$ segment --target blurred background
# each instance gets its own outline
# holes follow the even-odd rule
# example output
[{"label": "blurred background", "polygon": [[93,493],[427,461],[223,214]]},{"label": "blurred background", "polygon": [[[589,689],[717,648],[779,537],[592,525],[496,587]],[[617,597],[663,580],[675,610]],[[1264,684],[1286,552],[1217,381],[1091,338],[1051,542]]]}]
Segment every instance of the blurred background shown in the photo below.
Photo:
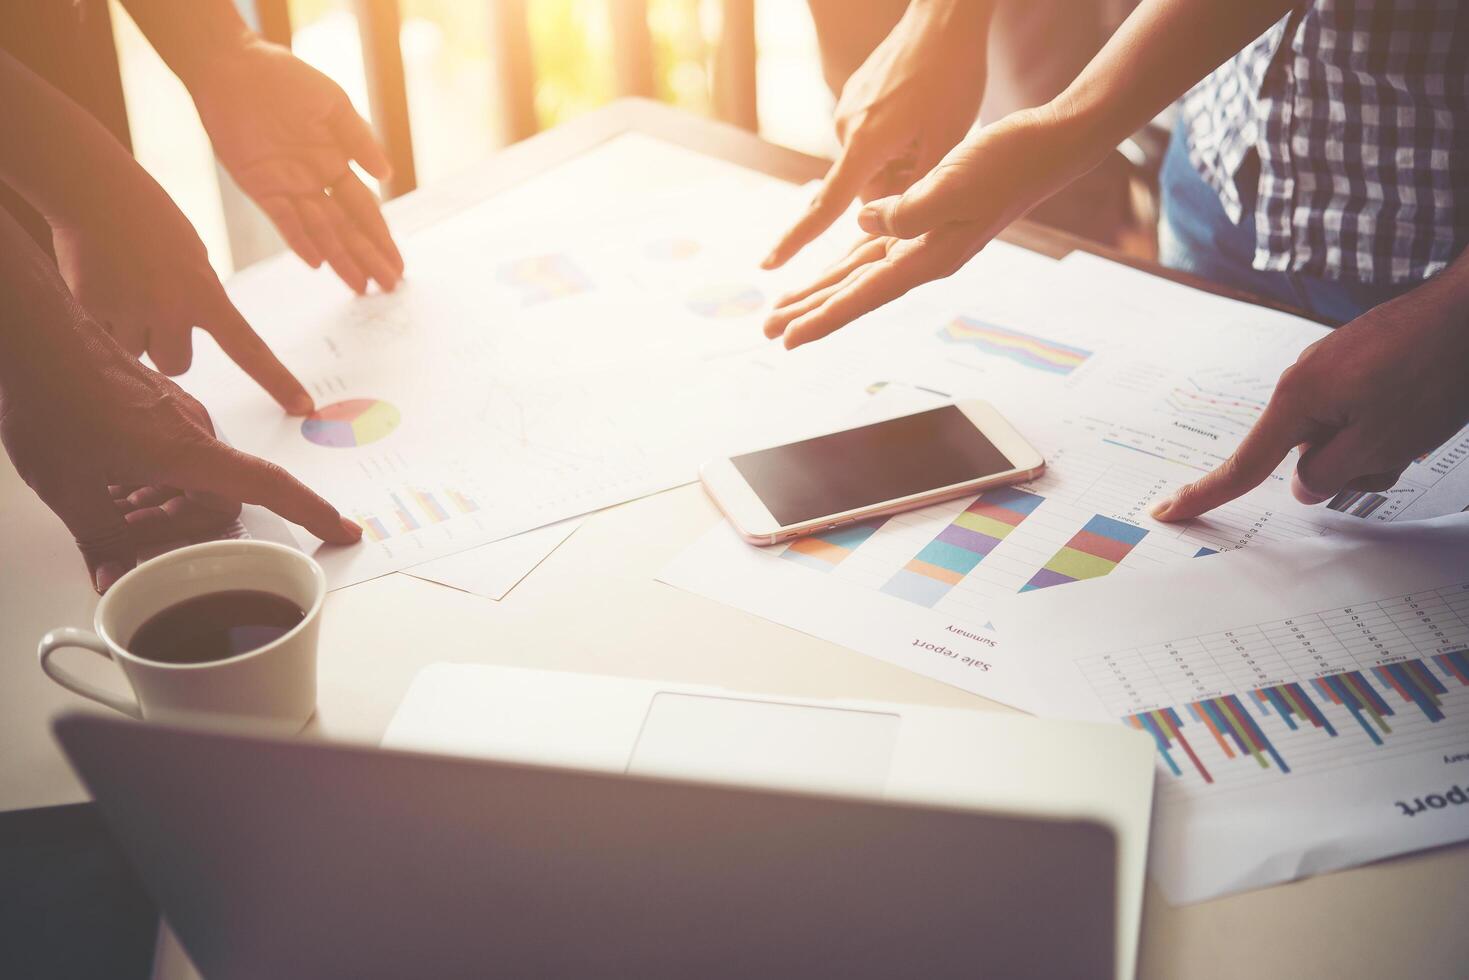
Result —
[{"label": "blurred background", "polygon": [[[494,3],[460,0],[399,0],[399,40],[414,172],[420,186],[469,167],[515,135],[492,52],[505,25],[494,23]],[[153,51],[119,4],[112,0],[111,14],[135,154],[195,223],[219,272],[225,276],[274,247],[261,229],[230,229],[243,202],[223,189],[209,145],[186,90]],[[549,128],[621,95],[612,20],[622,12],[616,0],[527,0],[506,6],[522,9],[533,65],[530,101],[539,128]],[[777,0],[743,6],[752,8],[758,129],[764,137],[822,156],[836,149],[831,126],[832,99],[824,83],[811,16],[801,0]],[[717,0],[646,0],[649,76],[653,97],[700,114],[715,115],[715,74],[727,5]],[[288,0],[287,7],[294,53],[337,80],[367,119],[373,115],[359,14],[365,6],[352,0]]]},{"label": "blurred background", "polygon": [[[496,149],[628,94],[650,97],[756,131],[769,140],[824,157],[834,154],[833,97],[823,76],[821,52],[808,0],[235,0],[249,23],[337,81],[374,126],[394,163],[395,176],[381,191],[388,198],[468,168]],[[221,276],[230,274],[281,249],[276,233],[217,165],[186,90],[153,51],[117,0],[107,0],[134,152],[195,223]],[[1063,87],[1133,5],[1127,0],[1015,0],[1008,5],[1007,54],[998,58],[992,36],[989,92],[1019,80],[1010,105],[1035,105]],[[1114,159],[1033,213],[1035,218],[1144,258],[1154,252],[1156,213],[1153,179],[1166,142],[1166,124],[1120,147]],[[897,18],[903,0],[820,0],[826,31],[877,15]]]}]

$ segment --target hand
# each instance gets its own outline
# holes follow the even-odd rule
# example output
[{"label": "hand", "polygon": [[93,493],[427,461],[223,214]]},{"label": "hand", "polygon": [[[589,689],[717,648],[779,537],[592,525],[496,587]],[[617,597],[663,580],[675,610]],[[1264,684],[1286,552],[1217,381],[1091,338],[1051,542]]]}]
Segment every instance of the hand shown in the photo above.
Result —
[{"label": "hand", "polygon": [[102,593],[135,564],[137,549],[142,545],[196,537],[233,522],[243,501],[265,506],[331,544],[350,544],[360,539],[361,529],[279,467],[218,442],[205,409],[174,383],[141,365],[99,328],[85,323],[51,327],[29,351],[25,382],[9,383],[0,402],[0,438],[21,476],[64,522],[75,538],[97,592]]},{"label": "hand", "polygon": [[1292,480],[1293,494],[1305,504],[1321,503],[1345,489],[1379,491],[1391,488],[1415,458],[1442,445],[1469,420],[1469,388],[1462,377],[1469,360],[1469,326],[1463,289],[1453,284],[1453,268],[1440,277],[1361,316],[1307,348],[1281,378],[1265,410],[1233,455],[1222,466],[1153,508],[1153,516],[1166,522],[1192,518],[1241,496],[1268,478],[1293,447],[1304,448]]},{"label": "hand", "polygon": [[190,90],[218,158],[240,186],[265,211],[292,250],[315,269],[325,260],[350,288],[362,295],[370,277],[384,290],[392,290],[402,277],[404,263],[382,216],[378,200],[349,167],[353,159],[379,180],[391,175],[391,167],[367,123],[357,114],[340,86],[284,49],[251,36],[206,63],[190,79]]},{"label": "hand", "polygon": [[784,336],[787,349],[822,337],[923,283],[953,274],[1006,226],[1101,160],[1087,152],[1088,141],[1046,108],[1020,111],[973,133],[904,194],[869,203],[859,214],[859,223],[868,236],[812,284],[781,297],[763,329],[768,337]]},{"label": "hand", "polygon": [[984,91],[986,34],[990,3],[963,0],[958,4],[912,2],[896,26],[844,85],[835,113],[835,126],[842,149],[805,213],[775,247],[762,264],[766,269],[779,267],[830,226],[856,197],[870,199],[902,192],[917,177],[929,171],[974,125]]},{"label": "hand", "polygon": [[68,217],[52,217],[57,265],[77,301],[114,336],[124,350],[136,357],[147,352],[158,370],[170,376],[186,372],[192,360],[192,330],[197,326],[209,332],[227,354],[291,414],[309,414],[314,403],[306,390],[254,332],[229,299],[194,228],[158,184],[128,158],[108,169],[99,169],[98,206],[78,210]]}]

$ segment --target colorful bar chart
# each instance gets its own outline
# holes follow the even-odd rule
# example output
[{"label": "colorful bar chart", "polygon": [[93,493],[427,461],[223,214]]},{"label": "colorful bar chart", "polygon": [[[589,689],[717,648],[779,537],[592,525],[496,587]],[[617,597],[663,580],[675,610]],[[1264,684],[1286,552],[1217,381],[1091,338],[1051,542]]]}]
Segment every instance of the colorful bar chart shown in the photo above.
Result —
[{"label": "colorful bar chart", "polygon": [[987,354],[1007,359],[1026,367],[1045,372],[1061,375],[1068,375],[1092,355],[1089,351],[961,315],[947,324],[939,332],[940,339],[953,343],[967,344]]},{"label": "colorful bar chart", "polygon": [[[1226,759],[1253,758],[1258,766],[1288,775],[1292,770],[1266,732],[1261,720],[1273,717],[1289,731],[1314,729],[1333,739],[1340,733],[1311,694],[1312,688],[1321,702],[1343,708],[1375,745],[1382,745],[1393,730],[1387,720],[1396,714],[1389,697],[1415,706],[1431,724],[1444,721],[1443,698],[1451,681],[1469,688],[1469,651],[1462,650],[1360,670],[1339,672],[1312,679],[1309,683],[1288,683],[1255,689],[1244,697],[1231,694],[1188,703],[1186,716],[1215,742]],[[1184,733],[1187,721],[1173,707],[1126,715],[1123,723],[1153,735],[1161,759],[1174,776],[1183,777],[1184,769],[1175,753],[1181,753],[1207,784],[1216,781]]]},{"label": "colorful bar chart", "polygon": [[356,520],[358,524],[362,526],[365,535],[370,541],[381,542],[391,536],[389,530],[378,517],[370,515],[357,515]]},{"label": "colorful bar chart", "polygon": [[860,522],[796,539],[782,552],[781,557],[821,571],[831,571],[867,540],[887,521],[887,516]]},{"label": "colorful bar chart", "polygon": [[1007,486],[982,493],[883,586],[882,592],[931,608],[980,563],[994,548],[1040,506],[1044,497]]},{"label": "colorful bar chart", "polygon": [[702,317],[716,319],[743,317],[762,310],[765,301],[763,293],[753,286],[741,283],[720,283],[702,287],[690,293],[686,299],[686,306],[692,312]]},{"label": "colorful bar chart", "polygon": [[1019,590],[1025,592],[1109,574],[1146,536],[1147,530],[1128,523],[1096,514]]},{"label": "colorful bar chart", "polygon": [[476,501],[464,494],[454,489],[450,489],[445,492],[459,514],[466,514],[473,513],[479,510],[479,506]]},{"label": "colorful bar chart", "polygon": [[477,502],[466,494],[451,488],[427,489],[420,487],[404,487],[388,493],[389,505],[377,513],[362,512],[353,516],[362,527],[369,541],[380,542],[399,534],[405,534],[420,530],[425,526],[449,521],[461,515],[472,514],[480,508]]},{"label": "colorful bar chart", "polygon": [[414,488],[411,492],[420,509],[426,514],[432,522],[437,523],[449,519],[450,515],[432,492]]},{"label": "colorful bar chart", "polygon": [[400,496],[396,493],[389,493],[394,506],[393,510],[403,532],[411,532],[420,528],[420,523]]},{"label": "colorful bar chart", "polygon": [[1383,494],[1365,491],[1346,490],[1339,493],[1326,504],[1329,509],[1359,517],[1368,517],[1386,503],[1388,498]]}]

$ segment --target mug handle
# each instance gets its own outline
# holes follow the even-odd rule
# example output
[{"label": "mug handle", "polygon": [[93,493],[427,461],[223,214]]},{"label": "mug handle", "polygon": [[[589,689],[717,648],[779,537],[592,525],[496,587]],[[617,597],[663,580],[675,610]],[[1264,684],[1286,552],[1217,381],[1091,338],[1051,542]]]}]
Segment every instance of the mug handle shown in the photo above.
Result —
[{"label": "mug handle", "polygon": [[104,641],[94,633],[74,628],[61,628],[47,633],[40,642],[38,649],[38,659],[43,672],[52,680],[61,686],[75,693],[105,705],[133,718],[142,719],[142,711],[136,700],[119,697],[79,678],[58,664],[51,664],[50,657],[56,650],[71,647],[88,650],[110,661],[111,655]]}]

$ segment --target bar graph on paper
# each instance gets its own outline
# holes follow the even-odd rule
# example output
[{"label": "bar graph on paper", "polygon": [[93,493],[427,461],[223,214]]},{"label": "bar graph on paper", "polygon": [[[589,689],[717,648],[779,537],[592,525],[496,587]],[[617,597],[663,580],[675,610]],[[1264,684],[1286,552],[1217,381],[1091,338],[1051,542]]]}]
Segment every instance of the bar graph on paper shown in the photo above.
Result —
[{"label": "bar graph on paper", "polygon": [[1080,662],[1081,672],[1103,703],[1127,725],[1148,732],[1155,740],[1166,792],[1196,792],[1247,787],[1301,773],[1324,772],[1370,758],[1390,758],[1440,746],[1461,748],[1469,734],[1469,581],[1457,585],[1198,636],[1096,656]]},{"label": "bar graph on paper", "polygon": [[471,495],[451,487],[427,487],[407,484],[382,490],[381,499],[376,505],[358,510],[351,515],[363,528],[367,540],[377,543],[408,537],[425,530],[478,512],[481,506]]},{"label": "bar graph on paper", "polygon": [[1208,521],[1185,527],[1163,525],[1146,518],[1147,507],[1176,484],[1145,463],[1134,467],[1098,453],[1057,451],[1045,476],[1027,485],[992,489],[976,496],[835,529],[795,541],[779,553],[782,558],[852,585],[984,625],[994,599],[1106,575],[1121,566],[1143,568],[1212,554],[1256,542],[1321,534],[1320,526],[1245,501],[1219,509]]},{"label": "bar graph on paper", "polygon": [[1345,490],[1326,504],[1330,509],[1372,521],[1384,522],[1421,517],[1463,509],[1469,492],[1469,426],[1437,449],[1420,455],[1404,472],[1399,482],[1387,491]]}]

